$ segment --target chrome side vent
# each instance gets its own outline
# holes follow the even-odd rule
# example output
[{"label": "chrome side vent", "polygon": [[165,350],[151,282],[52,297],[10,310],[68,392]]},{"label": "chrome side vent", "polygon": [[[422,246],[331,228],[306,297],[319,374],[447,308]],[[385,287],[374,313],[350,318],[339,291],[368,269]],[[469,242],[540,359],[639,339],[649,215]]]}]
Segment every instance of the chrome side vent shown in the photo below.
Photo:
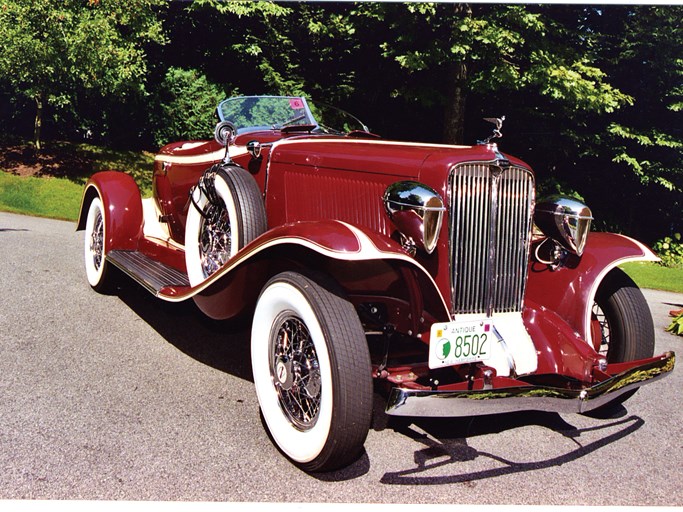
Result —
[{"label": "chrome side vent", "polygon": [[532,214],[534,197],[534,178],[529,170],[512,166],[498,166],[496,162],[460,164],[454,167],[451,176],[451,251],[453,306],[453,314],[479,313],[510,312],[521,311],[527,275],[527,266],[530,246]]}]

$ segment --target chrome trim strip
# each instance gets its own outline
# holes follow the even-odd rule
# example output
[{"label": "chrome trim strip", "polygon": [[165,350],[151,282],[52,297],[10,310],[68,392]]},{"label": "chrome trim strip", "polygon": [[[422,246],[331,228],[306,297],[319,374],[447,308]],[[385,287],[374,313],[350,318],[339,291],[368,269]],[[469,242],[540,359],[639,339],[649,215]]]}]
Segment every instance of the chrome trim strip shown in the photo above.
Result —
[{"label": "chrome trim strip", "polygon": [[589,388],[579,390],[540,386],[529,386],[463,391],[414,390],[401,388],[392,388],[386,407],[386,414],[397,416],[432,417],[460,417],[515,412],[529,410],[563,413],[584,413],[600,407],[628,392],[646,384],[654,382],[668,375],[674,369],[675,357],[674,352],[667,352],[659,358],[616,375]]},{"label": "chrome trim strip", "polygon": [[503,169],[493,165],[489,167],[490,181],[490,195],[488,199],[490,211],[490,219],[488,241],[488,249],[486,270],[485,274],[486,284],[486,291],[484,297],[484,305],[487,318],[492,317],[496,303],[494,297],[496,288],[497,278],[497,268],[499,249],[497,251],[499,215],[499,188],[500,180]]}]

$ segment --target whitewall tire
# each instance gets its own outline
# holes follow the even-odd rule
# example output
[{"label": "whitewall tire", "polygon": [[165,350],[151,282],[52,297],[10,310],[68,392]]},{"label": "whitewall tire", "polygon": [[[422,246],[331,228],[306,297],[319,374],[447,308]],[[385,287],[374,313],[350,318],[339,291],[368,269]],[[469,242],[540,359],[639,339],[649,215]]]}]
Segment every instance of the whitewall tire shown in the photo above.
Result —
[{"label": "whitewall tire", "polygon": [[261,193],[253,177],[244,169],[234,166],[221,166],[214,175],[210,184],[215,189],[217,204],[213,204],[199,186],[194,188],[192,195],[192,203],[189,207],[185,232],[185,257],[188,276],[191,286],[198,285],[219,269],[243,247],[266,230],[266,213]]},{"label": "whitewall tire", "polygon": [[113,290],[115,286],[114,279],[114,270],[109,262],[105,259],[106,220],[104,208],[101,200],[98,195],[91,202],[88,211],[85,227],[84,250],[84,259],[86,274],[89,283],[94,290],[100,293],[107,293]]},{"label": "whitewall tire", "polygon": [[327,471],[347,465],[359,456],[369,429],[372,412],[372,384],[370,359],[365,335],[355,310],[351,304],[310,279],[294,272],[283,272],[269,281],[260,295],[253,319],[251,342],[252,369],[255,386],[264,421],[276,445],[294,462],[307,471]]}]

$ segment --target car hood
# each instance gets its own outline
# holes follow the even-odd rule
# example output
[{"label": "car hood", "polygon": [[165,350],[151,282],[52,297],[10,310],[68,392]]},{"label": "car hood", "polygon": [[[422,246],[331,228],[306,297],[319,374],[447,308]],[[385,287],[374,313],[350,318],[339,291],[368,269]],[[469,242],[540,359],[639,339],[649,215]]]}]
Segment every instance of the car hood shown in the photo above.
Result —
[{"label": "car hood", "polygon": [[367,172],[397,176],[418,177],[428,161],[429,167],[436,166],[449,170],[455,164],[468,161],[495,161],[500,155],[493,146],[458,146],[408,142],[338,138],[299,138],[283,140],[275,143],[271,152],[271,164],[276,163],[352,171]]}]

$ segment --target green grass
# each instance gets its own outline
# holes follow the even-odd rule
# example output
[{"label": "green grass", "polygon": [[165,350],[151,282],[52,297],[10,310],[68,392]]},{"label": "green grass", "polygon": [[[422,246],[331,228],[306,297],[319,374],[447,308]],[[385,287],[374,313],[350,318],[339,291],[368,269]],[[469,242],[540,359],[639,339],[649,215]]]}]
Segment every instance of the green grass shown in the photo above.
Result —
[{"label": "green grass", "polygon": [[39,178],[14,176],[4,172],[0,172],[0,210],[30,215],[69,220],[76,220],[78,216],[83,188],[83,186],[67,179],[59,178]]},{"label": "green grass", "polygon": [[[34,157],[16,157],[5,160],[5,167],[0,162],[0,171],[10,171],[0,173],[0,211],[3,211],[68,220],[77,220],[84,185],[89,177],[96,172],[104,170],[121,170],[132,176],[138,184],[143,197],[150,197],[154,154],[146,152],[124,151],[113,150],[83,143],[78,144],[54,141],[46,144],[44,152]],[[15,176],[15,167],[23,164],[32,165],[41,172],[41,178]],[[26,145],[9,146],[7,153],[21,154],[30,146]]]},{"label": "green grass", "polygon": [[632,262],[621,265],[621,268],[642,288],[648,288],[683,293],[683,268],[675,268],[665,267],[656,263],[648,262]]}]

